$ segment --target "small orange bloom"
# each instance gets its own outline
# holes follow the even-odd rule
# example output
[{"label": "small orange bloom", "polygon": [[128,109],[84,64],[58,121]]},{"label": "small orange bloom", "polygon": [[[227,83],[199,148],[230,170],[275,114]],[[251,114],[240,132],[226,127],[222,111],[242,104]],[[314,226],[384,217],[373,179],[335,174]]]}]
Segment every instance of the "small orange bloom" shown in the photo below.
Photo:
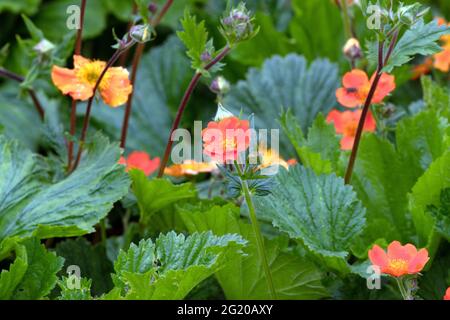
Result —
[{"label": "small orange bloom", "polygon": [[134,151],[129,155],[127,159],[123,157],[120,158],[119,163],[126,166],[126,170],[127,172],[132,169],[137,169],[141,170],[148,176],[155,172],[159,168],[160,164],[160,158],[158,157],[151,159],[149,154],[145,152],[139,151]]},{"label": "small orange bloom", "polygon": [[434,67],[439,70],[443,72],[449,72],[450,68],[450,43],[443,47],[443,51],[440,52],[434,55]]},{"label": "small orange bloom", "polygon": [[[347,111],[341,112],[336,110],[332,110],[327,117],[327,123],[333,123],[335,127],[337,133],[343,135],[341,142],[341,150],[351,150],[353,146],[358,125],[360,118],[361,118],[362,110],[351,111]],[[376,129],[376,123],[373,117],[371,112],[369,111],[367,115],[365,123],[363,129],[364,132],[374,132]]]},{"label": "small orange bloom", "polygon": [[[340,104],[346,107],[352,108],[360,106],[364,104],[369,93],[371,85],[375,78],[375,73],[369,81],[367,74],[363,70],[355,69],[350,72],[346,73],[343,78],[343,87],[336,90],[336,95],[337,99]],[[382,102],[384,98],[394,90],[396,86],[395,83],[395,77],[386,73],[383,73],[380,80],[372,100],[372,104],[378,104]]]},{"label": "small orange bloom", "polygon": [[447,287],[446,293],[443,299],[446,300],[450,300],[450,286],[448,289]]},{"label": "small orange bloom", "polygon": [[[64,94],[69,95],[76,100],[87,100],[92,97],[95,85],[106,65],[106,62],[96,60],[92,61],[83,57],[78,55],[74,55],[74,69],[62,68],[58,66],[53,66],[51,75],[53,83]],[[128,97],[132,91],[132,86],[128,77],[129,75],[128,71],[121,67],[110,67],[104,76],[98,88],[103,101],[108,105],[112,107],[117,107],[125,103],[128,99]]]},{"label": "small orange bloom", "polygon": [[399,241],[394,241],[387,247],[387,253],[377,245],[374,245],[372,249],[368,253],[369,258],[373,265],[379,267],[382,273],[388,274],[395,277],[398,277],[409,274],[415,274],[421,271],[429,260],[428,252],[425,248],[418,250],[413,244],[407,244],[403,247]]},{"label": "small orange bloom", "polygon": [[207,128],[203,129],[202,134],[204,145],[204,153],[210,157],[214,161],[220,163],[228,163],[238,159],[238,154],[244,151],[249,147],[250,141],[249,120],[241,120],[235,116],[222,119],[217,122],[213,121],[208,123]]},{"label": "small orange bloom", "polygon": [[198,162],[191,160],[187,160],[180,164],[176,164],[169,167],[166,167],[164,173],[167,175],[174,177],[181,177],[191,175],[197,175],[201,173],[210,173],[218,169],[214,162]]},{"label": "small orange bloom", "polygon": [[261,160],[261,164],[259,166],[260,169],[268,168],[269,167],[278,165],[284,167],[285,169],[289,169],[289,167],[293,162],[297,163],[295,159],[290,159],[289,161],[285,161],[275,150],[271,149],[269,149],[263,145],[259,145],[258,152]]},{"label": "small orange bloom", "polygon": [[[438,19],[437,17],[438,25],[441,26],[445,25],[450,27],[450,23],[447,22],[444,18],[440,17]],[[450,34],[446,34],[441,37],[441,40],[446,43],[449,43],[450,41]]]},{"label": "small orange bloom", "polygon": [[430,73],[433,66],[433,60],[429,57],[425,59],[423,63],[418,65],[414,66],[412,70],[412,74],[411,78],[412,80],[416,80],[420,78],[423,75],[429,74]]}]

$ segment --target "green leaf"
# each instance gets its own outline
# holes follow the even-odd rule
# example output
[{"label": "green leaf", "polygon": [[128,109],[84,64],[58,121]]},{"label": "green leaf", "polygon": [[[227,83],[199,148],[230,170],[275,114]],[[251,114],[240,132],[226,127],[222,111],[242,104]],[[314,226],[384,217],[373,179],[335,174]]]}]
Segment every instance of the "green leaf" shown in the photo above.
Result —
[{"label": "green leaf", "polygon": [[426,300],[442,300],[445,294],[446,290],[450,285],[450,255],[448,251],[444,253],[435,258],[431,267],[423,276],[419,278],[419,288],[418,295],[422,298]]},{"label": "green leaf", "polygon": [[17,255],[15,262],[11,266],[9,271],[2,271],[0,278],[0,299],[37,300],[47,296],[56,284],[57,279],[56,275],[62,267],[63,263],[63,259],[57,256],[53,253],[47,252],[44,246],[40,244],[39,240],[35,238],[30,238],[23,242],[16,251]]},{"label": "green leaf", "polygon": [[229,256],[240,252],[245,242],[240,236],[228,234],[221,237],[214,236],[211,232],[197,233],[187,237],[171,232],[165,235],[160,235],[154,244],[151,240],[142,240],[138,246],[131,247],[132,252],[122,252],[119,256],[119,262],[115,265],[116,277],[126,284],[121,290],[126,299],[183,299],[195,286],[221,268],[226,264]]},{"label": "green leaf", "polygon": [[[212,230],[213,234],[222,235],[229,233],[237,233],[250,242],[244,249],[245,256],[237,256],[232,258],[225,267],[216,273],[217,278],[228,299],[267,299],[270,295],[262,265],[257,249],[255,236],[251,225],[239,219],[239,208],[230,204],[222,206],[218,206],[213,203],[201,202],[194,206],[190,205],[179,207],[178,211],[190,233]],[[302,257],[286,250],[287,242],[282,239],[265,240],[266,250],[278,299],[318,299],[328,295],[321,283],[322,274],[314,264]]]},{"label": "green leaf", "polygon": [[106,10],[122,21],[127,22],[132,20],[133,18],[133,14],[132,16],[133,10],[134,0],[102,0],[104,6]]},{"label": "green leaf", "polygon": [[427,207],[428,210],[435,219],[436,227],[437,231],[448,240],[450,241],[450,188],[447,188],[441,191],[440,200],[440,206],[439,208],[433,205]]},{"label": "green leaf", "polygon": [[67,300],[71,301],[78,300],[92,300],[91,291],[92,280],[84,278],[80,279],[80,288],[72,288],[67,284],[72,280],[65,277],[61,278],[63,279],[58,280],[58,285],[61,290],[60,294],[57,298],[57,300]]},{"label": "green leaf", "polygon": [[[238,115],[242,107],[244,112],[248,114],[255,113],[255,124],[257,128],[274,129],[279,129],[279,126],[274,124],[274,119],[278,119],[282,110],[290,108],[293,114],[298,120],[302,130],[306,133],[319,112],[325,114],[336,104],[335,91],[339,85],[337,66],[326,60],[316,60],[308,67],[305,58],[291,53],[284,58],[277,56],[265,61],[261,70],[251,69],[248,73],[245,81],[239,81],[231,90],[223,102],[226,108]],[[280,137],[280,145],[283,150],[292,150],[287,137]]]},{"label": "green leaf", "polygon": [[450,112],[449,108],[450,102],[450,93],[448,88],[439,86],[437,83],[432,81],[431,77],[427,77],[423,76],[421,80],[423,92],[423,97],[425,104],[428,108],[433,109],[441,115],[445,117],[450,121]]},{"label": "green leaf", "polygon": [[2,0],[0,3],[0,13],[4,11],[9,11],[13,13],[24,13],[28,15],[31,15],[35,13],[38,9],[41,2],[41,0]]},{"label": "green leaf", "polygon": [[187,49],[187,54],[190,58],[192,62],[191,65],[194,70],[199,70],[203,69],[203,65],[204,63],[201,59],[202,54],[207,50],[208,34],[207,30],[205,26],[205,21],[197,22],[195,16],[190,15],[189,11],[185,10],[184,17],[181,21],[183,31],[178,31],[177,35],[182,41]]},{"label": "green leaf", "polygon": [[163,179],[155,179],[149,180],[142,171],[137,170],[133,170],[130,172],[133,182],[133,191],[137,199],[140,211],[141,219],[142,223],[147,223],[151,220],[152,215],[164,208],[178,201],[179,201],[196,197],[196,189],[189,183],[178,185],[172,184],[169,180]]},{"label": "green leaf", "polygon": [[[188,60],[184,55],[182,47],[176,38],[172,37],[161,46],[152,50],[148,53],[143,55],[134,88],[133,107],[129,123],[127,143],[127,151],[144,150],[152,155],[163,155],[172,123],[171,111],[176,111],[192,75]],[[124,108],[113,109],[99,102],[93,109],[93,117],[100,127],[117,140],[120,140],[123,118]],[[84,116],[84,111],[80,108],[80,114]]]},{"label": "green leaf", "polygon": [[79,267],[81,272],[81,277],[92,280],[92,287],[90,282],[89,285],[89,292],[91,292],[91,286],[92,288],[92,294],[98,296],[112,289],[112,283],[110,274],[113,270],[113,266],[106,256],[105,248],[101,245],[91,245],[85,238],[79,238],[75,240],[67,240],[58,244],[56,247],[56,253],[65,259],[65,269],[72,265],[75,265]]},{"label": "green leaf", "polygon": [[277,185],[269,196],[256,199],[257,213],[272,222],[274,226],[291,237],[302,241],[311,252],[334,262],[326,261],[335,267],[335,263],[339,263],[338,271],[345,271],[343,264],[348,255],[349,248],[365,227],[365,210],[353,191],[351,186],[345,185],[343,180],[334,175],[315,175],[313,171],[302,167],[298,165],[280,173],[276,177]]},{"label": "green leaf", "polygon": [[[422,20],[418,20],[411,28],[407,30],[397,43],[387,64],[384,66],[383,71],[390,73],[395,67],[399,67],[407,63],[413,59],[415,55],[421,55],[428,56],[439,52],[443,49],[437,43],[441,36],[450,33],[450,28],[445,26],[439,26],[437,21],[434,20],[426,24]],[[368,58],[374,66],[375,64],[376,66],[378,53],[377,45],[374,42],[369,47]]]},{"label": "green leaf", "polygon": [[446,151],[441,157],[434,161],[428,169],[419,179],[412,189],[410,196],[410,207],[419,240],[419,244],[423,246],[428,245],[433,245],[429,241],[433,234],[434,222],[433,216],[427,211],[427,207],[432,205],[439,206],[441,191],[450,187],[450,170],[447,169],[450,167],[450,152]]},{"label": "green leaf", "polygon": [[7,140],[4,136],[0,136],[0,200],[0,241],[12,236],[26,237],[34,234],[39,238],[64,237],[81,235],[94,231],[93,226],[106,216],[115,202],[128,193],[129,179],[122,166],[117,164],[120,154],[120,150],[117,144],[110,144],[106,138],[98,134],[94,138],[92,143],[87,143],[79,168],[66,178],[53,184],[43,180],[47,169],[41,164],[41,158],[20,146],[17,142]]}]

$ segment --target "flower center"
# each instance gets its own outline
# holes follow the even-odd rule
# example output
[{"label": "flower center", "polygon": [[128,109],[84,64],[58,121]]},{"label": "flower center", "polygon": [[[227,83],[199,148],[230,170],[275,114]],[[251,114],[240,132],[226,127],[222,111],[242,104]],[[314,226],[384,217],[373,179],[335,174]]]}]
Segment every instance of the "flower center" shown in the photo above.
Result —
[{"label": "flower center", "polygon": [[400,275],[406,272],[408,268],[408,264],[406,260],[400,259],[391,259],[389,262],[388,267],[389,269],[393,274]]},{"label": "flower center", "polygon": [[234,150],[237,146],[237,144],[234,138],[230,139],[230,138],[223,140],[223,145],[224,151],[230,151]]},{"label": "flower center", "polygon": [[347,123],[344,129],[344,133],[343,131],[344,136],[349,137],[354,137],[356,134],[357,129],[358,125],[356,122],[349,122],[351,123]]},{"label": "flower center", "polygon": [[[103,70],[105,66],[105,63],[101,61],[93,61],[82,66],[77,72],[77,77],[83,82],[88,84],[93,87],[94,87]],[[100,87],[104,86],[106,78],[106,74],[102,80],[100,84]]]}]

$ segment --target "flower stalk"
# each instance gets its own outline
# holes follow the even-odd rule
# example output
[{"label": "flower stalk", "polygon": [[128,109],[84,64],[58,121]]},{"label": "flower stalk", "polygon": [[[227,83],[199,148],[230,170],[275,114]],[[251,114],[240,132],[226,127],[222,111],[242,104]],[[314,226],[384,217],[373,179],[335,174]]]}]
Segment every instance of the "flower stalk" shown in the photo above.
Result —
[{"label": "flower stalk", "polygon": [[394,33],[390,42],[390,45],[387,52],[385,58],[383,52],[385,41],[379,41],[378,50],[378,65],[375,78],[371,86],[367,97],[365,101],[361,116],[356,133],[354,145],[353,145],[348,165],[346,170],[345,177],[345,184],[350,184],[356,159],[363,130],[366,119],[368,113],[375,93],[382,75],[382,71],[385,65],[386,66],[393,51],[397,42],[399,34],[399,28]]},{"label": "flower stalk", "polygon": [[[42,121],[43,120],[44,120],[45,113],[43,108],[39,101],[36,94],[34,90],[28,88],[28,92],[39,115]],[[3,68],[0,68],[0,76],[4,78],[10,79],[17,82],[22,83],[25,79],[21,76]]]},{"label": "flower stalk", "polygon": [[[122,127],[120,144],[121,148],[126,148],[126,143],[129,121],[131,116],[134,91],[130,95],[127,102],[124,115]],[[140,61],[145,47],[145,43],[139,43],[135,51],[133,58],[131,75],[130,80],[132,85],[134,86]],[[156,27],[170,8],[173,3],[173,0],[167,0],[165,4],[158,15],[151,21],[151,26]],[[136,5],[134,9],[136,11]]]},{"label": "flower stalk", "polygon": [[[171,129],[165,151],[163,158],[158,175],[158,178],[160,178],[164,175],[164,171],[167,165],[172,147],[173,142],[171,138],[174,131],[178,128],[182,118],[185,109],[191,97],[193,92],[202,76],[202,72],[198,72],[194,74],[194,75],[184,94],[179,106],[176,116]],[[227,44],[221,51],[209,64],[205,66],[204,70],[207,71],[211,69],[215,65],[219,62],[230,52],[231,48]]]}]

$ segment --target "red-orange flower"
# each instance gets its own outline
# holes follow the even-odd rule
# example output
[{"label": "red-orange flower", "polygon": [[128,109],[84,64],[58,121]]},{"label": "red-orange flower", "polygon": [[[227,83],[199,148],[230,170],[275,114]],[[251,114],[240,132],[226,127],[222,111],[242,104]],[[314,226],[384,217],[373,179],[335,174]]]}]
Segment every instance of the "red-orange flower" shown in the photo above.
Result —
[{"label": "red-orange flower", "polygon": [[238,154],[244,151],[249,147],[250,141],[249,120],[241,120],[235,116],[222,119],[216,122],[215,121],[209,122],[207,128],[203,129],[202,134],[204,145],[204,153],[210,157],[214,161],[220,163],[229,163],[238,159]]},{"label": "red-orange flower", "polygon": [[[333,123],[335,127],[337,133],[343,135],[341,142],[341,150],[351,150],[353,146],[358,125],[360,118],[361,118],[362,110],[351,111],[347,111],[341,112],[336,110],[332,110],[328,115],[327,120],[328,123]],[[370,111],[369,111],[367,115],[363,129],[364,132],[374,132],[376,129],[376,123]]]},{"label": "red-orange flower", "polygon": [[[53,66],[51,75],[53,83],[63,94],[67,94],[76,100],[86,100],[92,97],[95,85],[106,65],[106,62],[96,60],[92,61],[83,57],[78,55],[74,55],[74,69],[62,68],[58,66]],[[129,75],[128,71],[121,67],[110,67],[104,76],[98,88],[103,101],[108,105],[112,107],[117,107],[125,103],[128,99],[128,97],[132,91],[132,86],[128,77]]]},{"label": "red-orange flower", "polygon": [[290,165],[291,166],[296,164],[296,160],[295,159],[291,159],[287,161],[286,161],[281,157],[277,151],[273,149],[268,149],[265,145],[261,144],[258,149],[259,156],[261,161],[259,168],[260,169],[268,168],[274,166],[281,166],[288,170]]},{"label": "red-orange flower", "polygon": [[431,72],[433,65],[433,60],[429,57],[425,59],[423,63],[418,65],[414,66],[412,70],[412,74],[411,78],[412,80],[416,80],[420,78],[423,75],[429,74]]},{"label": "red-orange flower", "polygon": [[[450,68],[450,34],[449,34],[441,36],[441,41],[443,41],[442,51],[434,55],[434,67],[439,70],[443,72],[449,72]],[[438,24],[441,25],[446,25],[450,26],[445,19],[441,18],[438,18]]]},{"label": "red-orange flower", "polygon": [[409,274],[415,274],[421,271],[429,260],[428,252],[425,248],[418,250],[413,244],[407,244],[403,247],[399,241],[394,241],[387,247],[387,253],[377,245],[374,245],[372,249],[368,253],[369,258],[373,265],[379,267],[381,272],[396,277],[398,277]]},{"label": "red-orange flower", "polygon": [[151,159],[149,154],[145,152],[139,151],[134,151],[127,158],[121,157],[118,163],[126,166],[126,171],[133,169],[137,169],[141,170],[148,176],[155,172],[159,168],[160,164],[160,158],[158,157]]},{"label": "red-orange flower", "polygon": [[447,287],[446,293],[443,299],[446,300],[450,300],[450,286],[448,289]]},{"label": "red-orange flower", "polygon": [[191,160],[187,160],[180,164],[175,164],[169,167],[166,167],[164,171],[165,174],[174,177],[180,177],[192,175],[197,175],[201,173],[210,173],[218,169],[214,162],[198,162]]},{"label": "red-orange flower", "polygon": [[[340,104],[346,107],[352,108],[360,106],[364,104],[369,93],[372,84],[375,78],[375,73],[370,80],[365,72],[359,69],[355,69],[350,72],[346,73],[343,78],[343,87],[336,90],[336,95],[337,99]],[[374,95],[372,99],[372,104],[377,104],[382,102],[384,98],[394,90],[396,86],[395,83],[395,77],[384,72],[381,77]]]}]

